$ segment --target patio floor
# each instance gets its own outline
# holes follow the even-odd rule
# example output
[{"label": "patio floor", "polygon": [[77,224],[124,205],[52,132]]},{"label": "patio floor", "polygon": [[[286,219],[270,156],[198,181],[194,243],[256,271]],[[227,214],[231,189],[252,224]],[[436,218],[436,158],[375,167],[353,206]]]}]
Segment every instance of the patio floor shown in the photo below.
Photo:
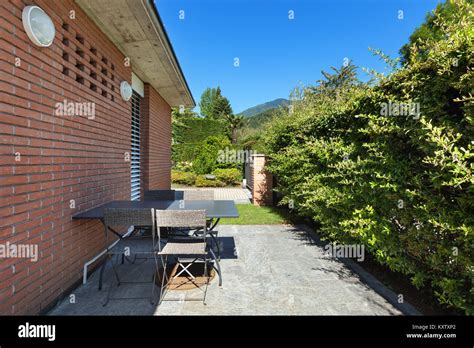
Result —
[{"label": "patio floor", "polygon": [[[223,286],[219,288],[217,276],[210,283],[207,294],[207,306],[200,301],[187,302],[181,301],[163,302],[158,309],[146,299],[111,300],[106,307],[102,307],[110,281],[111,269],[106,269],[104,280],[104,290],[98,292],[97,287],[99,272],[93,272],[86,285],[82,285],[73,291],[74,304],[67,295],[48,315],[404,315],[415,315],[420,314],[408,303],[398,304],[397,295],[380,283],[353,261],[342,261],[324,256],[323,245],[306,226],[273,225],[223,225],[218,227],[220,241],[223,248],[221,263],[223,278]],[[133,279],[151,280],[153,272],[154,262],[150,260],[139,265],[124,265],[119,268],[120,275],[133,275]],[[149,296],[151,292],[151,283],[146,284],[122,284],[119,288],[115,287],[111,297],[128,297]],[[201,298],[202,292],[198,289],[187,291],[170,291],[165,298]]]}]

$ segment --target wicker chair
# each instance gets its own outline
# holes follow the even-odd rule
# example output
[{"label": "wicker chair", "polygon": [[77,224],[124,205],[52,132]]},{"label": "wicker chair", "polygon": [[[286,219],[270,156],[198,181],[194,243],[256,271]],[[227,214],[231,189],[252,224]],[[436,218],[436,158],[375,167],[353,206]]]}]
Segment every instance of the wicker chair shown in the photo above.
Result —
[{"label": "wicker chair", "polygon": [[192,189],[194,190],[184,190],[183,198],[186,202],[187,199],[188,201],[195,200],[214,200],[214,191],[212,190],[202,190],[198,189],[196,190]]},{"label": "wicker chair", "polygon": [[[198,190],[184,190],[184,194],[183,197],[185,201],[200,200],[214,200],[215,198],[214,190],[202,190],[196,189]],[[218,231],[213,230],[214,224],[214,219],[208,219],[206,224],[207,228],[207,233],[214,243],[216,249],[217,255],[218,260],[220,261],[220,247],[218,241]],[[192,231],[192,235],[196,236],[202,234],[202,230],[196,230]]]},{"label": "wicker chair", "polygon": [[147,201],[173,200],[176,200],[175,195],[176,191],[174,190],[148,190],[144,192],[144,200]]},{"label": "wicker chair", "polygon": [[[161,248],[161,228],[193,228],[206,229],[206,210],[187,210],[183,211],[177,210],[155,210],[157,245],[159,249],[155,255],[160,257],[163,267],[161,279],[160,297],[158,307],[164,299],[169,285],[172,280],[184,273],[185,273],[193,280],[195,279],[194,275],[189,271],[189,267],[198,261],[204,261],[204,277],[207,277],[204,293],[203,302],[205,304],[208,282],[209,284],[208,264],[207,233],[203,233],[200,238],[185,238],[175,239],[169,238],[163,248]],[[169,280],[167,272],[167,263],[170,256],[175,258],[177,265],[181,270]]]},{"label": "wicker chair", "polygon": [[[99,291],[101,288],[104,269],[107,261],[112,260],[112,268],[118,286],[122,283],[145,283],[143,282],[127,282],[121,281],[117,269],[117,259],[122,256],[122,264],[124,256],[129,256],[134,255],[134,259],[132,263],[134,263],[138,256],[145,256],[145,258],[154,258],[155,250],[159,249],[155,243],[153,236],[154,226],[154,221],[153,210],[136,209],[126,208],[109,208],[104,210],[104,219],[103,219],[107,244],[109,240],[109,231],[120,236],[119,241],[111,248],[107,247],[106,253],[107,259],[103,264],[100,272],[99,285]],[[152,232],[151,236],[137,236],[132,233],[126,233],[122,236],[111,227],[119,226],[128,228],[131,226],[138,226],[151,226]],[[122,298],[110,298],[113,284],[109,288],[106,300],[103,306],[107,305],[110,299],[124,299]],[[116,262],[111,259],[116,255]]]}]

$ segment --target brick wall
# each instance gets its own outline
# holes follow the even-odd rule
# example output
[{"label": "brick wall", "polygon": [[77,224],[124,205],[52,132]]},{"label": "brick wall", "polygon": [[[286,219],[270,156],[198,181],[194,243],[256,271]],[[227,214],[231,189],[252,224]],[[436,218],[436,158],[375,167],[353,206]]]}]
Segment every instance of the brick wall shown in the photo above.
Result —
[{"label": "brick wall", "polygon": [[[124,153],[130,151],[131,104],[120,97],[119,85],[122,80],[131,81],[132,68],[124,65],[124,57],[120,52],[72,0],[29,1],[9,0],[0,3],[0,243],[37,244],[39,248],[38,262],[16,258],[0,259],[0,314],[37,314],[82,277],[82,265],[104,248],[103,228],[99,221],[71,221],[71,215],[111,200],[130,198],[130,163],[125,160]],[[153,89],[147,86],[150,101],[144,101],[151,117],[147,121],[149,156],[146,181],[148,186],[160,188],[169,187],[169,154],[170,130],[169,107]],[[24,31],[21,20],[22,9],[29,4],[37,4],[52,18],[56,28],[56,37],[50,48],[40,48],[31,43]],[[70,102],[90,102],[95,104],[95,115],[78,116],[56,115],[56,103],[65,101]],[[72,10],[76,19],[69,18]]]},{"label": "brick wall", "polygon": [[157,189],[170,189],[171,183],[171,108],[155,90],[149,85],[145,83],[145,97],[142,101],[141,106],[142,126],[142,140],[141,144],[142,160],[142,179],[143,181],[142,190]]}]

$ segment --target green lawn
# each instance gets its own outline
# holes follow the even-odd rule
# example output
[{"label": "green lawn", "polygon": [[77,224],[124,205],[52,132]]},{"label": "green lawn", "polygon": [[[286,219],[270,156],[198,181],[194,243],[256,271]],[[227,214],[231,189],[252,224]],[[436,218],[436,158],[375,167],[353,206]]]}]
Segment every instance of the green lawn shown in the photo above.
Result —
[{"label": "green lawn", "polygon": [[239,213],[239,218],[224,218],[220,220],[220,224],[233,225],[252,225],[275,224],[280,224],[289,223],[288,214],[281,209],[273,207],[263,207],[257,206],[250,204],[237,204],[237,209]]}]

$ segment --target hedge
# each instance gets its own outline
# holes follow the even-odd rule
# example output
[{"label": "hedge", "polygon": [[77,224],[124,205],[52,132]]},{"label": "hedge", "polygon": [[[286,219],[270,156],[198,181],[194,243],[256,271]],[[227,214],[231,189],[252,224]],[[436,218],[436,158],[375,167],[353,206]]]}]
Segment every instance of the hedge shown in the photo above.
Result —
[{"label": "hedge", "polygon": [[181,136],[186,143],[199,143],[203,141],[210,136],[224,136],[229,137],[229,133],[227,125],[224,120],[215,120],[207,118],[202,118],[196,117],[183,120],[184,126],[181,132]]},{"label": "hedge", "polygon": [[472,283],[474,268],[474,207],[473,168],[474,128],[472,87],[474,83],[474,29],[471,5],[464,1],[451,1],[455,13],[447,20],[437,13],[434,22],[443,35],[441,40],[433,38],[412,43],[410,59],[387,76],[377,75],[376,85],[353,82],[336,85],[327,81],[304,91],[303,97],[295,102],[292,114],[274,120],[264,137],[271,160],[269,169],[277,176],[283,204],[291,203],[297,213],[318,222],[325,238],[338,243],[363,243],[376,260],[394,270],[410,276],[413,284],[419,287],[428,286],[441,303],[462,310],[467,314],[474,315],[474,291]]}]

